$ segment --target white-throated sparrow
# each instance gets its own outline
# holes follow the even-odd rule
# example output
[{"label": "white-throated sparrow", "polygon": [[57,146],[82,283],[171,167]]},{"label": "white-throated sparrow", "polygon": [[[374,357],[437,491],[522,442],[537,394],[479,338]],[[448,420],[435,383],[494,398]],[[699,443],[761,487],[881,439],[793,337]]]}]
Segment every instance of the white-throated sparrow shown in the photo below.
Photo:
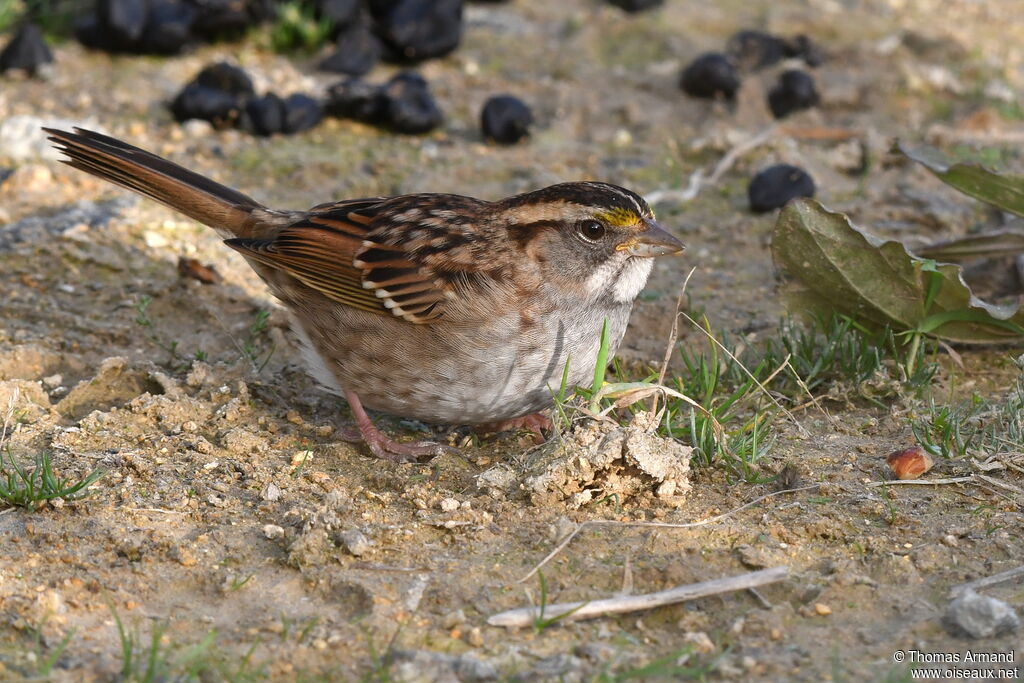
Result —
[{"label": "white-throated sparrow", "polygon": [[70,165],[157,200],[217,230],[229,246],[240,252],[290,311],[304,357],[317,381],[347,398],[363,440],[378,457],[400,459],[439,452],[436,443],[397,443],[377,431],[362,406],[428,422],[463,424],[491,423],[527,417],[549,406],[568,361],[570,385],[582,384],[593,376],[604,318],[608,320],[612,353],[622,339],[634,299],[647,282],[655,256],[679,253],[684,245],[654,222],[651,209],[637,193],[597,181],[566,183],[492,202],[448,194],[422,194],[349,200],[318,205],[306,211],[272,210],[243,194],[119,140],[79,128],[76,133],[47,129]]}]

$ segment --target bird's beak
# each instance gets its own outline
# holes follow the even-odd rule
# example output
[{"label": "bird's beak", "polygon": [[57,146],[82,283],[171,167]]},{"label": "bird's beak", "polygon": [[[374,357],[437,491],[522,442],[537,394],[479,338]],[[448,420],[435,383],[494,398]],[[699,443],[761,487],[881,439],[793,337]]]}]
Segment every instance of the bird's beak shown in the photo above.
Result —
[{"label": "bird's beak", "polygon": [[630,256],[643,257],[654,257],[681,253],[686,248],[678,239],[661,227],[655,221],[648,219],[643,219],[644,229],[638,233],[636,237],[618,245],[617,250],[627,250]]}]

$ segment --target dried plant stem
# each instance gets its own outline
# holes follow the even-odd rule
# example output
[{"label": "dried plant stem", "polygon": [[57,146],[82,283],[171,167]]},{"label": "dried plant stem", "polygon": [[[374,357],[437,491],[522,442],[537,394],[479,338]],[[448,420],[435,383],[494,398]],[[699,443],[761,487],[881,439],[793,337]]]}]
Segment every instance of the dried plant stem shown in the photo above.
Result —
[{"label": "dried plant stem", "polygon": [[[544,606],[544,612],[561,621],[573,621],[607,615],[645,610],[727,592],[748,589],[780,581],[788,577],[788,567],[780,566],[737,576],[684,585],[658,592],[638,595],[621,596],[585,602],[563,603]],[[538,613],[538,607],[526,607],[495,614],[488,618],[488,624],[493,626],[524,627],[534,623]]]}]

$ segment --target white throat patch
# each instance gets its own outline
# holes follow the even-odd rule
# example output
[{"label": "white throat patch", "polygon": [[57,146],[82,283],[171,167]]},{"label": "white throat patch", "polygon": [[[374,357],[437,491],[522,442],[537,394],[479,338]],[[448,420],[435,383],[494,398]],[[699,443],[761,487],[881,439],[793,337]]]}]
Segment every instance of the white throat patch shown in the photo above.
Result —
[{"label": "white throat patch", "polygon": [[587,279],[585,285],[587,292],[595,297],[601,296],[609,287],[608,280],[618,273],[617,280],[610,287],[610,292],[614,301],[621,303],[631,303],[645,286],[653,267],[653,259],[649,258],[625,257],[629,259],[623,264],[619,259],[613,258],[607,261],[597,268]]}]

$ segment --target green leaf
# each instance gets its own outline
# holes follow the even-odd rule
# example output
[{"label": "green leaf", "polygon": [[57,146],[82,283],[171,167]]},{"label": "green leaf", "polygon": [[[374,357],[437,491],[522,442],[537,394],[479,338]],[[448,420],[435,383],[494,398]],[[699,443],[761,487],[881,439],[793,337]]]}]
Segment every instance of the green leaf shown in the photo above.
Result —
[{"label": "green leaf", "polygon": [[844,214],[828,210],[814,200],[802,199],[791,202],[780,213],[772,238],[772,255],[784,277],[791,310],[827,315],[837,312],[874,327],[890,326],[894,329],[930,334],[941,339],[963,343],[996,343],[1017,342],[1024,339],[1024,313],[1017,305],[993,305],[976,298],[963,280],[961,266],[916,258],[899,242],[881,239],[860,231]]},{"label": "green leaf", "polygon": [[944,182],[968,195],[993,205],[1003,210],[1024,217],[1024,176],[998,173],[988,169],[976,162],[955,162],[934,148],[925,146],[914,149],[898,141],[897,148],[910,159],[921,164]]}]

